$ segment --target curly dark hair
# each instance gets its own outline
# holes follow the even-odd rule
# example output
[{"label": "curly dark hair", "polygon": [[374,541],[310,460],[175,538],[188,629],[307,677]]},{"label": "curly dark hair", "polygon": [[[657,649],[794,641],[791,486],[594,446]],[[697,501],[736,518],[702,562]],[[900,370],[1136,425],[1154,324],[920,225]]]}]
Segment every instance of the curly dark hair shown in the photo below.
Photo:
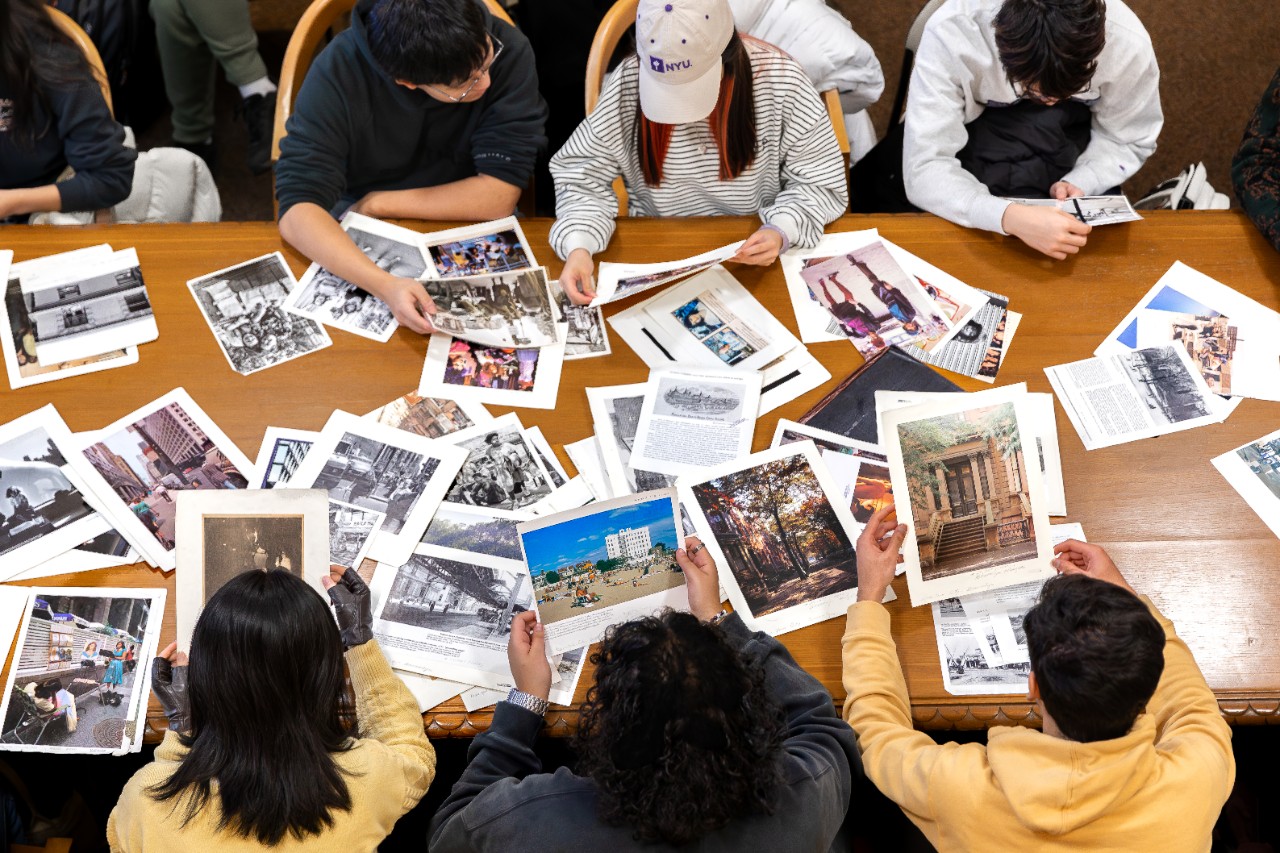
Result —
[{"label": "curly dark hair", "polygon": [[592,660],[597,674],[582,709],[575,745],[579,757],[576,771],[593,779],[599,791],[599,817],[611,825],[630,825],[637,841],[661,841],[675,846],[693,841],[741,816],[772,813],[781,780],[781,752],[786,729],[782,708],[765,691],[763,666],[746,661],[726,640],[721,631],[689,614],[667,610],[659,616],[635,620],[610,629]]}]

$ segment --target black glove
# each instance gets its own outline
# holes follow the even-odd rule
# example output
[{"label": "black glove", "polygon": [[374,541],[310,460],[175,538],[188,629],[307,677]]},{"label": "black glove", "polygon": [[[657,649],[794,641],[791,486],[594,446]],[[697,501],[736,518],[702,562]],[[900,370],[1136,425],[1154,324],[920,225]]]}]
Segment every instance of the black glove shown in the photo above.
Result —
[{"label": "black glove", "polygon": [[349,650],[372,639],[372,619],[370,590],[354,569],[348,568],[343,574],[341,582],[329,588],[328,592],[335,610],[337,621],[345,649]]},{"label": "black glove", "polygon": [[160,702],[168,722],[169,729],[178,733],[189,732],[190,722],[187,685],[188,665],[173,666],[167,658],[155,657],[152,664],[152,689]]}]

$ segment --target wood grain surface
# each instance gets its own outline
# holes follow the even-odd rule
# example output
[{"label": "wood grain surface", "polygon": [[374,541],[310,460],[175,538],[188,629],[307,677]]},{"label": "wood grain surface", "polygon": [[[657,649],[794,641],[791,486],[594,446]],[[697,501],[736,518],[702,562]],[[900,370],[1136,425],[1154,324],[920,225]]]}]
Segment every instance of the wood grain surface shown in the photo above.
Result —
[{"label": "wood grain surface", "polygon": [[[1082,522],[1089,540],[1106,546],[1136,589],[1150,596],[1188,642],[1232,723],[1275,722],[1280,706],[1280,600],[1272,573],[1280,569],[1280,543],[1212,467],[1209,459],[1280,427],[1280,404],[1246,400],[1226,423],[1088,453],[1060,409],[1058,425],[1070,521]],[[65,228],[9,227],[0,229],[0,246],[14,249],[16,261],[103,242],[137,249],[160,329],[159,341],[142,346],[136,365],[0,394],[0,422],[53,401],[74,431],[100,428],[178,386],[183,386],[251,459],[267,425],[319,430],[334,407],[363,414],[417,387],[427,340],[402,329],[385,345],[333,330],[333,347],[246,378],[231,371],[185,285],[186,280],[279,249],[299,276],[307,265],[269,223]],[[1022,319],[996,384],[1025,381],[1032,392],[1051,390],[1042,368],[1086,357],[1176,259],[1272,307],[1280,308],[1280,259],[1242,215],[1229,212],[1159,212],[1138,223],[1095,229],[1080,256],[1054,263],[1010,238],[960,228],[928,215],[848,216],[828,227],[828,233],[875,227],[886,237],[972,285],[1005,294]],[[955,697],[944,692],[929,607],[909,608],[903,578],[890,611],[918,726],[926,728],[978,728],[999,724],[1039,724],[1023,696]],[[593,432],[583,387],[644,381],[648,369],[615,335],[612,356],[566,363],[555,411],[516,409],[526,426],[540,426],[570,472],[574,470],[561,446]],[[653,262],[686,257],[745,237],[756,227],[753,219],[623,220],[609,249],[598,260]],[[839,705],[844,701],[839,644],[845,621],[840,617],[782,637],[799,662],[826,685]],[[757,426],[754,449],[767,447],[777,417],[798,418],[862,361],[850,344],[835,341],[810,347],[833,374],[833,380],[765,417]],[[171,590],[160,642],[174,638],[173,576],[141,566],[43,579],[35,585],[163,586]],[[767,269],[733,266],[730,270],[790,328],[797,328],[777,264]],[[432,736],[469,736],[488,727],[491,711],[467,714],[456,699],[425,715]],[[551,220],[530,219],[521,223],[536,255],[556,275],[561,265],[545,243]],[[576,725],[576,710],[554,708],[548,716],[548,732],[567,735]],[[165,721],[154,701],[149,714],[156,738]],[[970,391],[990,386],[946,373]],[[592,676],[588,665],[575,700],[580,703]],[[440,230],[433,224],[403,223],[418,230]]]}]

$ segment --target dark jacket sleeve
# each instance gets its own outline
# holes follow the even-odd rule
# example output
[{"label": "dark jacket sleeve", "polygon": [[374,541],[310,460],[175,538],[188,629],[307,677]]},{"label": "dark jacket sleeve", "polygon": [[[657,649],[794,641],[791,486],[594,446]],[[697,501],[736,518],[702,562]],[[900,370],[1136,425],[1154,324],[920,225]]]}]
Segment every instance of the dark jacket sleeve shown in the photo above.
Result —
[{"label": "dark jacket sleeve", "polygon": [[1280,251],[1280,70],[1277,71],[1250,121],[1232,164],[1232,175],[1235,192],[1245,212],[1276,249]]},{"label": "dark jacket sleeve", "polygon": [[[276,194],[281,218],[293,206],[301,202],[312,202],[328,212],[336,206],[346,188],[346,162],[352,137],[350,108],[346,96],[335,82],[337,71],[332,64],[323,65],[325,57],[323,53],[306,77],[296,99],[294,110],[286,125],[286,136],[280,141],[280,157],[276,166]],[[326,50],[335,50],[334,44]]]},{"label": "dark jacket sleeve", "polygon": [[94,210],[112,207],[128,197],[132,187],[137,151],[124,146],[125,133],[121,125],[114,120],[96,81],[90,80],[49,92],[66,161],[75,171],[74,177],[57,184],[63,212]]},{"label": "dark jacket sleeve", "polygon": [[468,830],[464,823],[466,807],[490,786],[507,778],[519,779],[542,771],[542,765],[533,748],[536,737],[543,724],[543,718],[528,710],[501,700],[497,705],[489,729],[476,737],[468,751],[468,765],[431,822],[428,848],[433,851],[463,851],[471,849]]},{"label": "dark jacket sleeve", "polygon": [[491,22],[491,31],[504,45],[503,55],[495,62],[491,75],[491,101],[472,137],[471,148],[477,174],[493,176],[522,189],[533,174],[537,154],[546,148],[545,124],[548,116],[548,107],[540,95],[533,51],[526,37],[518,30],[498,19]]},{"label": "dark jacket sleeve", "polygon": [[[861,765],[853,732],[836,711],[831,696],[818,680],[802,668],[778,640],[761,632],[752,633],[735,612],[723,621],[722,629],[729,640],[747,660],[758,660],[764,666],[766,686],[770,694],[782,707],[786,717],[787,735],[784,747],[792,762],[816,778],[835,770],[840,785],[839,800],[847,803],[852,790],[853,773],[861,774]],[[838,820],[832,834],[840,824]]]}]

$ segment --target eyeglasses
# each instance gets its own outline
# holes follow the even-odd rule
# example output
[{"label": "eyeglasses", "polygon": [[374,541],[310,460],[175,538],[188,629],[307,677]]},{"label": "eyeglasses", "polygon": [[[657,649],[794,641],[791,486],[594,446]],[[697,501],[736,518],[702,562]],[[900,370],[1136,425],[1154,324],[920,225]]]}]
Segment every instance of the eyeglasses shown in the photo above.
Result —
[{"label": "eyeglasses", "polygon": [[503,43],[497,38],[491,35],[488,36],[493,53],[489,60],[471,79],[464,90],[458,95],[451,94],[439,88],[424,84],[424,88],[429,89],[439,95],[455,103],[463,102],[484,76],[489,74],[493,66],[504,49]]},{"label": "eyeglasses", "polygon": [[1056,97],[1048,97],[1041,94],[1036,87],[1025,85],[1019,82],[1013,82],[1012,87],[1016,97],[1021,100],[1027,100],[1045,106],[1052,106],[1064,100]]}]

